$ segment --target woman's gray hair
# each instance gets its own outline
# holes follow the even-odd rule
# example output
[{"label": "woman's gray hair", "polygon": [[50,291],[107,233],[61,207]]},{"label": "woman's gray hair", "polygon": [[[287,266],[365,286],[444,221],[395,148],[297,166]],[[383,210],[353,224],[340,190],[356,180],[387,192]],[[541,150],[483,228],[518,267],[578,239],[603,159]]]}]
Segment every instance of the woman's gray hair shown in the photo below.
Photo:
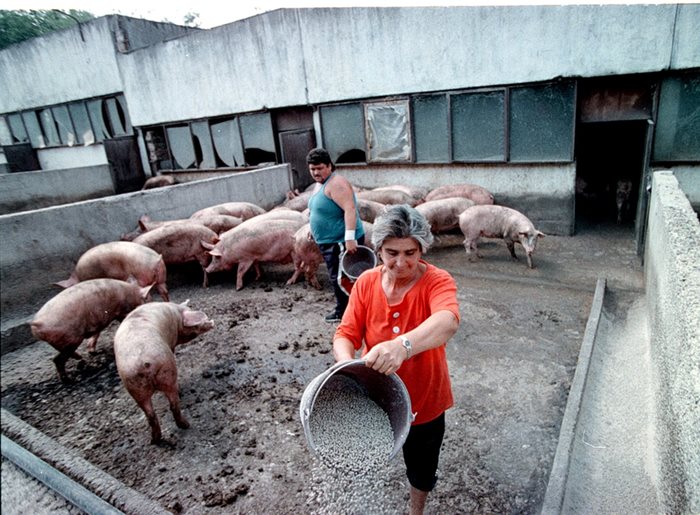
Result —
[{"label": "woman's gray hair", "polygon": [[388,205],[380,215],[375,220],[372,235],[372,242],[376,252],[379,252],[384,242],[388,238],[413,238],[420,245],[422,253],[426,253],[433,242],[433,234],[432,236],[430,225],[422,214],[407,204],[402,204],[398,205]]}]

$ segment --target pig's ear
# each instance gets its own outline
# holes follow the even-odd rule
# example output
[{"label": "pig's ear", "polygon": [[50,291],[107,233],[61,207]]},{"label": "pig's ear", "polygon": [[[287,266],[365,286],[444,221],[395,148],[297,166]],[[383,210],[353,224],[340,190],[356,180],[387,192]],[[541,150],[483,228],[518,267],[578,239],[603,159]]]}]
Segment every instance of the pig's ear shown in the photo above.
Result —
[{"label": "pig's ear", "polygon": [[211,256],[218,257],[222,257],[222,254],[220,250],[218,249],[213,249],[208,252]]},{"label": "pig's ear", "polygon": [[149,295],[151,290],[155,285],[155,283],[153,283],[149,285],[142,288],[140,288],[140,292],[141,296],[143,299],[147,299]]},{"label": "pig's ear", "polygon": [[204,312],[188,310],[183,313],[183,325],[186,327],[191,327],[200,325],[207,321],[208,317]]},{"label": "pig's ear", "polygon": [[183,307],[187,307],[189,303],[190,299],[186,299],[185,301],[179,304],[179,305]]},{"label": "pig's ear", "polygon": [[546,237],[545,236],[545,234],[539,231],[537,231],[537,237],[542,238]]},{"label": "pig's ear", "polygon": [[146,224],[148,220],[143,220],[143,216],[142,218],[138,220],[138,224],[141,231],[146,232],[148,231]]},{"label": "pig's ear", "polygon": [[213,250],[215,245],[203,240],[200,240],[201,245],[205,248],[209,250]]}]

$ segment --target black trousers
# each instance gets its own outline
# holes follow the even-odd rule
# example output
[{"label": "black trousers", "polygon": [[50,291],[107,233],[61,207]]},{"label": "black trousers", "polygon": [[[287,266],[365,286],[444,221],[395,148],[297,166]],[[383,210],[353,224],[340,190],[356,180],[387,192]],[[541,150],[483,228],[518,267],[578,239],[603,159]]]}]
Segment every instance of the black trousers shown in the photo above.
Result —
[{"label": "black trousers", "polygon": [[[340,243],[331,243],[329,244],[320,244],[318,245],[328,270],[329,278],[332,284],[336,301],[336,312],[340,317],[344,313],[349,299],[347,294],[339,287],[337,279],[339,275],[341,247]],[[358,245],[364,245],[364,235],[357,239]]]},{"label": "black trousers", "polygon": [[406,466],[406,473],[410,483],[414,488],[426,492],[432,491],[437,482],[437,471],[440,451],[445,431],[445,416],[444,411],[440,416],[429,422],[412,426],[406,441],[403,446],[403,453]]}]

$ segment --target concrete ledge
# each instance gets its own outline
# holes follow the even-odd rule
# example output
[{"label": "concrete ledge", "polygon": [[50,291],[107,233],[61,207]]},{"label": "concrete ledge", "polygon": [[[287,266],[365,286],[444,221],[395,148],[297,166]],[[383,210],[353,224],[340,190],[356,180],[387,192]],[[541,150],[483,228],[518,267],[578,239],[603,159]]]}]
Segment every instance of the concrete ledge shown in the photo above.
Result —
[{"label": "concrete ledge", "polygon": [[562,421],[558,443],[545,495],[541,513],[545,515],[561,513],[565,496],[570,464],[578,419],[585,390],[594,344],[600,321],[606,287],[606,279],[600,277],[597,282],[593,300],[587,324],[585,329],[574,376],[569,393],[565,411]]},{"label": "concrete ledge", "polygon": [[1,409],[1,417],[2,433],[48,464],[58,470],[77,483],[108,502],[113,506],[128,514],[163,514],[170,513],[156,502],[124,484],[82,458],[78,457],[58,443],[4,409]]}]

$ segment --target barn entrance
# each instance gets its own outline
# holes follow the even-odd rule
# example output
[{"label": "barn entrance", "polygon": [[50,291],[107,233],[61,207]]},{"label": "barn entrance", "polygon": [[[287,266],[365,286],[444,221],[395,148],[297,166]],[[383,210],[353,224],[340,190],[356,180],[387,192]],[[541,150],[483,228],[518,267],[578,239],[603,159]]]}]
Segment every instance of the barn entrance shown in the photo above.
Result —
[{"label": "barn entrance", "polygon": [[621,228],[629,227],[634,230],[638,253],[643,254],[648,198],[646,187],[648,180],[651,142],[653,133],[653,106],[657,82],[650,76],[624,76],[582,80],[579,84],[579,105],[576,132],[576,191],[575,198],[576,230],[585,226],[612,225]]}]

